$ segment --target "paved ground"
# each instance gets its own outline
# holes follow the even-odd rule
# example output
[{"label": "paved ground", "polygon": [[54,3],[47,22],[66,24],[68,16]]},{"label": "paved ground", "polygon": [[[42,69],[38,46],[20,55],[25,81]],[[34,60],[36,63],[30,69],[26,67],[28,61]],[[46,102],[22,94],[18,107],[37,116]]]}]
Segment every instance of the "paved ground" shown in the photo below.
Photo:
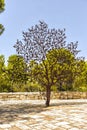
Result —
[{"label": "paved ground", "polygon": [[44,101],[33,101],[29,100],[31,101],[0,101],[0,130],[87,130],[87,100],[52,100],[51,103],[50,107],[45,107],[44,103],[46,102]]}]

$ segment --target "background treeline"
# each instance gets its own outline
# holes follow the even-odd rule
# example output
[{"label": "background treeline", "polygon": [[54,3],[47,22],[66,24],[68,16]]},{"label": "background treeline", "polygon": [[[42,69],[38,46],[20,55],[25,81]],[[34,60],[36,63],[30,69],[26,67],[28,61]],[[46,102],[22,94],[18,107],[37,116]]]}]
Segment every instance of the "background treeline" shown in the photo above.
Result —
[{"label": "background treeline", "polygon": [[71,52],[66,49],[62,48],[64,49],[56,49],[49,51],[44,62],[37,63],[33,60],[27,65],[23,58],[21,56],[13,55],[9,56],[7,65],[5,65],[5,59],[4,55],[0,55],[0,92],[20,92],[41,91],[45,91],[45,87],[48,82],[52,85],[51,90],[54,91],[87,91],[87,62],[83,60],[74,57],[74,56]]}]

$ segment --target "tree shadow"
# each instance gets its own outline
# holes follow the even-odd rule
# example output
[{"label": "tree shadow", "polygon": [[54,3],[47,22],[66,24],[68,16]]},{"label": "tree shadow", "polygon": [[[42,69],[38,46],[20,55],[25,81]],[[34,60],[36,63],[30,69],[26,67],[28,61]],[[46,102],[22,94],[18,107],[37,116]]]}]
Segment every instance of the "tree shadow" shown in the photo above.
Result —
[{"label": "tree shadow", "polygon": [[[32,114],[39,113],[46,110],[45,107],[46,109],[45,105],[38,105],[24,104],[12,104],[10,105],[11,104],[7,105],[0,106],[0,124],[8,124],[14,121],[21,120],[22,119],[23,120],[27,120],[31,119],[29,116],[29,114]],[[27,118],[26,116],[24,117],[21,116],[26,114],[28,114]]]},{"label": "tree shadow", "polygon": [[30,104],[26,103],[22,104],[11,104],[1,105],[0,108],[0,124],[8,124],[14,121],[21,120],[32,120],[32,119],[29,115],[33,114],[34,115],[41,112],[46,111],[50,109],[53,109],[51,108],[56,106],[57,107],[61,106],[61,107],[65,105],[65,106],[67,105],[71,105],[69,106],[74,105],[87,104],[86,102],[67,102],[63,103],[65,102],[61,102],[59,103],[50,103],[50,105],[51,106],[47,107],[43,104],[42,105],[38,104]]}]

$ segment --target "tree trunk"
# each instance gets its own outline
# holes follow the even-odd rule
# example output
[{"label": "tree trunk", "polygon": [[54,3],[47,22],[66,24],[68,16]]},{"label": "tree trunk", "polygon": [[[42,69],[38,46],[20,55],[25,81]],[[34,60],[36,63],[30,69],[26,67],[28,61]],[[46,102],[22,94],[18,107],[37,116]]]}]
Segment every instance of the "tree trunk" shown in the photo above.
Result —
[{"label": "tree trunk", "polygon": [[62,91],[63,90],[62,86],[62,82],[60,82],[59,86],[60,84],[59,89],[59,91]]},{"label": "tree trunk", "polygon": [[50,103],[50,100],[51,88],[50,86],[47,86],[46,91],[46,106],[48,107]]}]

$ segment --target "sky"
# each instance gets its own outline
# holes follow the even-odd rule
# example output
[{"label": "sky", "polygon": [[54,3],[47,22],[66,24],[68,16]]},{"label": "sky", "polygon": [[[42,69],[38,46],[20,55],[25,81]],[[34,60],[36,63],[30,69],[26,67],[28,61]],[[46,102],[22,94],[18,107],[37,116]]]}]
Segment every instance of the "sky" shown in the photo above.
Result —
[{"label": "sky", "polygon": [[0,55],[3,54],[7,60],[10,55],[16,54],[16,51],[14,47],[13,47],[17,40],[17,39],[22,40],[22,31],[27,31],[29,27],[30,28],[36,24],[39,24],[39,20],[43,20],[48,24],[48,28],[64,29],[65,27],[66,31],[66,35],[67,37],[66,39],[67,43],[74,42],[78,41],[78,49],[81,50],[81,51],[78,56],[84,56],[87,60],[87,0],[5,0],[5,10],[4,12],[0,14],[0,23],[2,23],[4,25],[5,29],[4,33],[0,36]]}]

